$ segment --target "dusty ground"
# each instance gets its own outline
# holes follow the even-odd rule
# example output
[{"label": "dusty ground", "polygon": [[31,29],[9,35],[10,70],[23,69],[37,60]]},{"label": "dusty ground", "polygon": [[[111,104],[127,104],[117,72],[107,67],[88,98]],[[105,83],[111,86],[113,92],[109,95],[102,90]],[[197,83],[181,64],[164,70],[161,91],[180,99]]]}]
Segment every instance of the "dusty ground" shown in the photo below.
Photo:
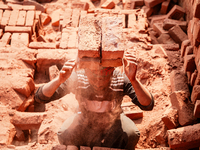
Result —
[{"label": "dusty ground", "polygon": [[[174,69],[182,69],[182,61],[180,57],[180,51],[166,51],[167,55],[167,59],[159,48],[154,47],[149,50],[139,48],[135,48],[137,52],[136,54],[138,59],[138,72],[137,76],[140,80],[149,90],[153,94],[155,101],[155,106],[153,110],[147,112],[143,111],[143,118],[134,121],[141,132],[141,136],[139,142],[137,145],[137,149],[145,148],[164,147],[168,147],[167,143],[166,134],[166,128],[164,124],[161,119],[163,112],[171,105],[170,102],[169,96],[171,92],[170,81],[170,72]],[[63,99],[59,100],[59,102],[54,102],[47,104],[46,109],[50,118],[55,114],[63,120],[68,116],[72,115],[75,110],[77,106],[77,102],[74,97],[74,95],[69,95],[66,97],[72,101],[63,102]],[[50,3],[43,4],[47,9],[47,13],[50,14],[56,9],[70,7],[70,1],[64,0],[55,0]],[[56,38],[59,34],[56,28],[52,28],[51,24],[43,27],[46,34],[45,37],[53,41],[56,41]],[[47,82],[47,77],[43,77],[39,74],[35,74],[35,81],[36,87],[40,86],[43,83]],[[139,110],[138,106],[132,106],[126,109],[133,110]],[[46,147],[48,150],[48,144],[52,144],[51,142],[47,143],[43,142],[44,145],[39,147]],[[124,98],[124,103],[131,100],[127,97]],[[16,142],[13,144],[17,146],[23,145]],[[34,144],[29,146],[37,149]],[[51,119],[53,120],[47,123],[51,124],[55,120]],[[64,110],[70,110],[63,114]],[[98,7],[98,2],[96,2],[96,6]],[[63,122],[57,120],[60,124]],[[1,82],[6,82],[2,80]],[[7,92],[12,92],[8,90]],[[31,135],[34,136],[34,134]]]}]

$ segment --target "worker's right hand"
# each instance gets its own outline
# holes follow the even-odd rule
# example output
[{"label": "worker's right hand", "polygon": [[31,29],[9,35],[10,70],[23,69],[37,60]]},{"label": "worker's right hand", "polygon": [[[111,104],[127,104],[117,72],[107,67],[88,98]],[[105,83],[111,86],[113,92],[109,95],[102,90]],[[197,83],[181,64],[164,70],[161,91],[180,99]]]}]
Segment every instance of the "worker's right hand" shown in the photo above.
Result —
[{"label": "worker's right hand", "polygon": [[69,60],[66,62],[65,63],[60,71],[59,76],[59,80],[60,84],[66,81],[70,76],[73,70],[76,65],[76,61],[74,59],[70,59],[72,60]]}]

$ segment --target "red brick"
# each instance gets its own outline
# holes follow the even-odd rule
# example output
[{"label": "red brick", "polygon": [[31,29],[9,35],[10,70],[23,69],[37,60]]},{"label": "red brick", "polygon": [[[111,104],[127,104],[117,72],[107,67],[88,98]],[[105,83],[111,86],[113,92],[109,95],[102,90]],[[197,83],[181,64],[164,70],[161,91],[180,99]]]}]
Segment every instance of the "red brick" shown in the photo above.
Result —
[{"label": "red brick", "polygon": [[196,100],[194,111],[194,115],[196,118],[200,118],[200,100]]},{"label": "red brick", "polygon": [[84,146],[80,146],[80,150],[91,150],[91,148],[89,147]]},{"label": "red brick", "polygon": [[144,0],[145,5],[149,7],[153,7],[163,2],[164,1],[166,0]]},{"label": "red brick", "polygon": [[177,25],[173,27],[169,30],[169,34],[175,42],[179,43],[180,46],[181,44],[184,40],[188,39],[188,38],[185,32]]},{"label": "red brick", "polygon": [[3,13],[3,15],[1,20],[0,27],[3,28],[8,25],[9,20],[11,13],[11,11],[9,10],[5,10]]},{"label": "red brick", "polygon": [[23,5],[22,8],[22,10],[29,11],[31,10],[34,11],[36,10],[36,6],[32,5]]},{"label": "red brick", "polygon": [[185,11],[182,7],[178,5],[174,5],[174,7],[169,11],[167,15],[169,19],[170,18],[173,19],[178,20],[182,17],[184,16],[185,12]]},{"label": "red brick", "polygon": [[80,14],[80,10],[78,9],[73,9],[72,14],[72,25],[71,26],[76,28],[77,26],[78,28]]},{"label": "red brick", "polygon": [[193,88],[191,96],[191,100],[193,103],[194,104],[197,102],[195,101],[200,99],[200,85],[195,85]]},{"label": "red brick", "polygon": [[198,71],[196,70],[192,73],[190,81],[190,85],[193,87],[195,85],[195,81],[197,77],[198,73]]},{"label": "red brick", "polygon": [[5,45],[9,44],[11,37],[11,33],[4,33],[1,39],[0,40],[0,45],[3,46],[7,46]]},{"label": "red brick", "polygon": [[108,18],[102,18],[102,59],[114,59],[123,58],[124,50],[124,44],[123,37],[122,33],[123,33],[122,19],[117,17],[116,18],[110,17],[106,17]]},{"label": "red brick", "polygon": [[161,33],[162,34],[168,33],[169,32],[163,29],[163,24],[161,23],[154,23],[153,26],[154,31],[156,31],[160,37]]},{"label": "red brick", "polygon": [[187,94],[189,99],[190,96],[190,93],[189,88],[187,82],[187,77],[186,77],[184,72],[182,71],[177,70],[173,70],[170,75],[171,86],[172,92],[177,91],[185,91]]},{"label": "red brick", "polygon": [[179,25],[183,31],[187,31],[187,22],[185,21],[181,21],[172,19],[168,19],[168,18],[164,20],[163,23],[163,27],[165,30],[169,30],[171,28],[176,25]]},{"label": "red brick", "polygon": [[162,120],[165,124],[168,129],[173,129],[177,127],[178,127],[179,123],[178,122],[178,111],[175,107],[171,107],[167,109],[162,115]]},{"label": "red brick", "polygon": [[107,9],[111,9],[115,7],[115,2],[114,4],[113,0],[108,0],[104,2],[101,6],[101,8]]},{"label": "red brick", "polygon": [[160,35],[157,39],[160,44],[174,44],[175,42],[170,36],[168,33],[164,33]]},{"label": "red brick", "polygon": [[139,119],[143,117],[143,111],[125,111],[124,114],[128,117],[133,120],[135,119]]},{"label": "red brick", "polygon": [[89,9],[89,4],[86,2],[73,2],[71,8],[74,9],[78,9],[86,11]]},{"label": "red brick", "polygon": [[185,50],[185,56],[192,54],[193,54],[193,46],[187,46]]},{"label": "red brick", "polygon": [[188,40],[184,40],[181,45],[181,57],[184,57],[185,55],[185,53],[186,47],[190,45],[190,40],[186,39]]},{"label": "red brick", "polygon": [[193,31],[193,41],[195,44],[195,40],[196,41],[200,42],[200,20],[196,20],[198,21],[195,21]]},{"label": "red brick", "polygon": [[[131,7],[135,7],[135,3],[133,2],[133,4],[132,3],[131,0],[126,0],[125,4],[124,4],[124,9],[129,10],[132,9]],[[134,6],[133,5],[134,4]],[[134,8],[133,9],[134,9]]]},{"label": "red brick", "polygon": [[19,26],[24,26],[25,25],[26,15],[26,11],[19,11],[19,14],[18,19],[16,25]]},{"label": "red brick", "polygon": [[196,68],[195,59],[195,55],[193,54],[189,54],[191,55],[185,55],[184,58],[184,64],[183,68],[184,66],[184,71],[187,72],[187,71],[194,72],[194,71]]},{"label": "red brick", "polygon": [[196,20],[194,17],[193,19],[189,21],[187,31],[188,38],[190,41],[192,46],[193,44],[194,46],[193,35],[194,25]]},{"label": "red brick", "polygon": [[51,22],[51,18],[48,14],[44,13],[41,13],[41,20],[43,25],[46,25],[50,23]]},{"label": "red brick", "polygon": [[151,21],[150,25],[153,26],[154,23],[162,23],[163,25],[163,21],[166,19],[167,15],[154,15],[150,17]]},{"label": "red brick", "polygon": [[167,131],[168,139],[168,143],[171,149],[189,149],[193,148],[200,147],[200,132],[199,127],[200,129],[200,124],[196,124],[194,125],[187,126],[185,127],[181,127],[176,129],[172,129]]},{"label": "red brick", "polygon": [[31,95],[29,97],[25,99],[21,105],[17,108],[17,111],[24,112],[26,111],[28,107],[34,104],[34,97],[35,96]]},{"label": "red brick", "polygon": [[[56,145],[54,146],[53,146],[51,150],[68,150],[66,145]],[[72,150],[76,150],[78,149],[74,149]],[[70,150],[71,150],[71,149],[70,148]]]},{"label": "red brick", "polygon": [[0,9],[0,22],[1,22],[3,15],[3,10]]},{"label": "red brick", "polygon": [[16,134],[15,137],[17,141],[25,141],[25,137],[24,132],[20,129],[16,127],[15,130],[16,130]]},{"label": "red brick", "polygon": [[161,46],[165,49],[171,51],[178,51],[179,49],[179,45],[177,44],[157,44]]},{"label": "red brick", "polygon": [[167,13],[170,2],[170,0],[162,2],[161,8],[160,11],[161,14],[166,14]]},{"label": "red brick", "polygon": [[58,27],[59,25],[60,17],[61,9],[57,9],[59,10],[55,10],[51,15],[52,21],[52,26],[54,26]]},{"label": "red brick", "polygon": [[26,6],[35,6],[35,10],[42,11],[40,12],[45,12],[46,10],[45,6],[44,5],[39,3],[36,1],[23,1],[23,5]]},{"label": "red brick", "polygon": [[5,4],[0,4],[0,9],[3,10],[10,10],[13,9],[9,6]]},{"label": "red brick", "polygon": [[137,24],[136,20],[136,16],[133,12],[133,14],[129,14],[128,17],[128,28],[134,28],[136,25]]},{"label": "red brick", "polygon": [[71,30],[68,41],[68,49],[77,49],[78,45],[78,34],[76,29],[72,29],[74,30]]},{"label": "red brick", "polygon": [[142,8],[143,9],[145,14],[146,14],[147,18],[151,16],[153,12],[153,8],[150,8],[144,5]]},{"label": "red brick", "polygon": [[103,147],[99,147],[95,146],[95,148],[94,146],[92,150],[111,150],[111,148]]},{"label": "red brick", "polygon": [[16,33],[29,33],[27,34],[31,35],[31,27],[21,27],[13,26],[15,27],[11,26],[6,26],[5,28],[5,32]]},{"label": "red brick", "polygon": [[11,119],[11,123],[13,124],[17,127],[22,130],[36,129],[40,129],[39,128],[42,122],[46,116],[48,114],[44,113],[34,113],[22,112],[18,112],[16,111]]},{"label": "red brick", "polygon": [[101,59],[101,66],[106,67],[116,67],[124,65],[122,63],[122,59],[120,58],[118,59]]},{"label": "red brick", "polygon": [[27,33],[13,33],[11,39],[11,46],[14,47],[19,47],[17,48],[22,47],[28,47],[29,43],[29,34]]},{"label": "red brick", "polygon": [[[79,58],[86,57],[100,57],[100,53],[101,39],[101,23],[100,18],[92,17],[83,17],[85,18],[81,18],[79,25],[79,30],[78,37],[79,35],[78,40],[79,40],[78,47],[79,52],[78,55]],[[89,31],[91,32],[88,32]]]},{"label": "red brick", "polygon": [[62,24],[63,28],[64,28],[72,26],[71,25],[71,21],[72,9],[70,9],[66,8],[64,13],[63,16],[64,14],[63,19],[63,26]]},{"label": "red brick", "polygon": [[50,82],[52,80],[59,75],[59,70],[57,66],[56,65],[52,65],[54,66],[49,67],[49,76]]},{"label": "red brick", "polygon": [[29,44],[29,48],[36,49],[55,49],[56,48],[56,44],[55,43],[51,43],[39,42],[32,42]]},{"label": "red brick", "polygon": [[144,4],[144,0],[131,0],[136,3],[134,4],[137,6],[143,6]]},{"label": "red brick", "polygon": [[66,150],[79,150],[79,148],[77,146],[73,145],[68,145]]},{"label": "red brick", "polygon": [[0,39],[3,35],[3,29],[0,29]]},{"label": "red brick", "polygon": [[194,106],[189,100],[189,99],[186,92],[182,91],[175,91],[174,93],[173,91],[171,95],[170,93],[170,98],[172,106],[177,108],[178,110],[178,116],[179,124],[182,126],[184,126],[192,124],[196,122],[196,119],[193,114]]},{"label": "red brick", "polygon": [[200,0],[195,0],[194,3],[194,7],[193,12],[194,10],[193,14],[195,14],[193,16],[200,19]]},{"label": "red brick", "polygon": [[[62,35],[59,47],[63,49],[67,49],[68,47],[69,34],[70,35],[69,30],[68,32],[66,31],[61,33],[63,34]],[[71,30],[70,29],[70,31],[71,31]]]},{"label": "red brick", "polygon": [[34,22],[35,15],[35,11],[27,11],[26,19],[25,26],[30,27],[32,27]]},{"label": "red brick", "polygon": [[124,29],[126,25],[125,20],[125,14],[120,14],[117,16],[122,18],[123,27]]}]

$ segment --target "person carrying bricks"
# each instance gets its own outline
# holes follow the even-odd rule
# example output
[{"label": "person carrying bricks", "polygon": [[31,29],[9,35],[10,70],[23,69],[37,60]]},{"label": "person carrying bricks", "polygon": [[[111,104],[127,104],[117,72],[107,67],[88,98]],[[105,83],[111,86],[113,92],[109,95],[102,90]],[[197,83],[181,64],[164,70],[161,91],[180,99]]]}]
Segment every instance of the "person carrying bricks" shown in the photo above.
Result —
[{"label": "person carrying bricks", "polygon": [[134,122],[125,115],[122,110],[121,105],[124,96],[127,95],[131,98],[133,103],[140,107],[143,110],[152,110],[154,105],[154,100],[152,95],[140,82],[136,77],[137,67],[136,56],[126,52],[123,59],[124,65],[124,71],[121,72],[113,67],[104,67],[100,64],[96,69],[86,68],[81,70],[75,71],[78,63],[76,60],[69,60],[64,64],[57,77],[40,87],[35,94],[35,101],[41,103],[47,103],[60,98],[71,92],[75,94],[79,104],[79,111],[65,121],[57,133],[60,144],[66,145],[74,145],[78,147],[83,146],[93,147],[96,146],[101,147],[116,148],[134,150],[140,136],[140,133]]}]

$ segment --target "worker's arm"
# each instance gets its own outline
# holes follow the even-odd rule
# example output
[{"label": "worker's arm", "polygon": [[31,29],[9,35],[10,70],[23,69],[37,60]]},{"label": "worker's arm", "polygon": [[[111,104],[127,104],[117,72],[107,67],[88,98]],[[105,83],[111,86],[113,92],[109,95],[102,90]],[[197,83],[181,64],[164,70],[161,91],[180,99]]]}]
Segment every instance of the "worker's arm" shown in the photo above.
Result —
[{"label": "worker's arm", "polygon": [[[70,60],[66,62],[63,66],[59,73],[59,74],[56,78],[45,84],[37,90],[36,95],[35,93],[36,101],[46,103],[44,102],[48,102],[50,98],[54,95],[55,95],[55,92],[61,85],[63,83],[69,78],[76,64],[75,60]],[[62,90],[62,86],[61,89],[62,92],[64,89]],[[65,91],[66,90],[68,89],[65,89]]]},{"label": "worker's arm", "polygon": [[135,93],[137,96],[137,98],[140,104],[144,106],[148,106],[152,103],[153,99],[152,101],[152,96],[148,90],[144,87],[136,77],[137,67],[136,59],[135,55],[133,55],[127,52],[125,55],[124,62],[125,67],[125,71],[126,75],[130,81],[135,91]]}]

